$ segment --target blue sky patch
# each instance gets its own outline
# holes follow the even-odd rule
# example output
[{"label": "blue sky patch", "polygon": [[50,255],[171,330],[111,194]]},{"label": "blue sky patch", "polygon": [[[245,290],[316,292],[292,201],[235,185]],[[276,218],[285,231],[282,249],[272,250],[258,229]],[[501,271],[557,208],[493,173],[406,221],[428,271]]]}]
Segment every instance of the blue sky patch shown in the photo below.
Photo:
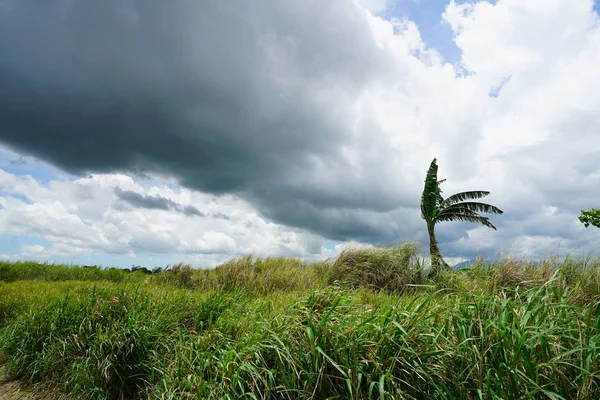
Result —
[{"label": "blue sky patch", "polygon": [[449,2],[448,0],[396,0],[382,16],[388,19],[408,19],[412,21],[417,25],[423,41],[427,47],[436,49],[442,56],[446,62],[454,64],[460,61],[461,51],[456,45],[453,40],[453,33],[449,25],[442,21],[442,16]]},{"label": "blue sky patch", "polygon": [[51,246],[51,243],[43,239],[29,236],[19,236],[3,234],[0,238],[0,254],[17,254],[21,253],[22,247],[25,246],[41,245],[42,246],[47,247]]},{"label": "blue sky patch", "polygon": [[499,96],[502,89],[510,80],[512,76],[508,76],[502,80],[500,84],[492,88],[488,94],[489,97],[497,98]]}]

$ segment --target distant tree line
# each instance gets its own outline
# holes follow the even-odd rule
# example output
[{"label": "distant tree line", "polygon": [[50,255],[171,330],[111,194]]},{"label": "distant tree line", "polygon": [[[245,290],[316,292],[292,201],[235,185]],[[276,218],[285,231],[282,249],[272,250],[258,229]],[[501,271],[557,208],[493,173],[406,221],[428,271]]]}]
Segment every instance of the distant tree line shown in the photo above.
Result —
[{"label": "distant tree line", "polygon": [[[137,265],[132,265],[132,269],[126,268],[116,268],[114,267],[106,268],[106,270],[117,270],[127,272],[140,272],[148,275],[155,274],[163,272],[163,268],[159,267],[155,267],[151,270],[145,267]],[[88,269],[102,269],[101,267],[93,265],[85,265],[81,268]]]}]

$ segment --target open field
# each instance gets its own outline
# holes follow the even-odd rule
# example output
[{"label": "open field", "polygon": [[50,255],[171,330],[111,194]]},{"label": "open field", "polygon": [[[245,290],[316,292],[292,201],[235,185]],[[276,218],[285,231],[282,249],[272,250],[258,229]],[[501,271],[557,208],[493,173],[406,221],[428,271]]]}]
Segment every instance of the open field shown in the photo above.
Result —
[{"label": "open field", "polygon": [[157,274],[130,273],[34,264],[0,263],[0,345],[6,375],[32,385],[43,381],[78,399],[336,399],[505,399],[509,398],[600,399],[600,259],[583,258],[549,259],[535,265],[512,259],[501,260],[488,267],[481,262],[459,272],[443,272],[432,281],[425,278],[413,243],[386,250],[348,250],[335,262],[308,263],[285,258],[234,260],[210,271],[193,270],[181,264]]}]

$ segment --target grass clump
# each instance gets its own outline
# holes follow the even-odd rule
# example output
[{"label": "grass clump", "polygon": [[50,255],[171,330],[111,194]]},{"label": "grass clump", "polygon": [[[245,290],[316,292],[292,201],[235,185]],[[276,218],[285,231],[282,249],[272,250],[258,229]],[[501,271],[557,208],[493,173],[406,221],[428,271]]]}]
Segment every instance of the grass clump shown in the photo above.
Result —
[{"label": "grass clump", "polygon": [[248,256],[230,261],[217,267],[213,272],[214,282],[218,287],[230,290],[237,289],[247,290],[259,293],[270,293],[276,291],[290,291],[314,289],[324,286],[323,277],[318,274],[326,270],[322,263],[308,263],[300,259],[280,257],[255,258]]},{"label": "grass clump", "polygon": [[189,265],[179,263],[172,266],[168,266],[160,273],[154,277],[154,281],[160,284],[165,284],[174,286],[178,288],[195,289],[198,285],[198,281],[195,277],[194,269]]},{"label": "grass clump", "polygon": [[128,398],[140,390],[147,378],[146,366],[152,351],[157,351],[165,327],[165,318],[149,299],[141,293],[122,288],[118,289],[107,289],[93,288],[88,294],[68,295],[31,308],[3,331],[3,350],[9,357],[7,367],[9,372],[32,382],[54,380],[73,393],[91,398]]},{"label": "grass clump", "polygon": [[348,248],[342,251],[333,264],[331,274],[329,278],[329,283],[339,282],[340,284],[354,288],[364,287],[378,291],[382,290],[387,292],[404,293],[415,290],[415,286],[424,284],[423,265],[418,258],[418,243],[407,243],[397,246],[383,249],[361,248]]}]

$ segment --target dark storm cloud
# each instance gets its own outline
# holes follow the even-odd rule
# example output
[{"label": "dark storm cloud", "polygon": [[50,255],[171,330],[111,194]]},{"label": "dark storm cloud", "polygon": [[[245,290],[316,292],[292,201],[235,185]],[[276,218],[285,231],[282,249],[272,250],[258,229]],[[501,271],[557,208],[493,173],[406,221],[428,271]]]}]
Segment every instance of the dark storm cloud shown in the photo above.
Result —
[{"label": "dark storm cloud", "polygon": [[190,205],[185,205],[187,206],[183,206],[181,210],[182,210],[183,213],[188,216],[206,216],[202,212],[195,207]]},{"label": "dark storm cloud", "polygon": [[210,214],[212,218],[217,219],[230,220],[231,218],[225,214],[217,212],[217,213]]},{"label": "dark storm cloud", "polygon": [[169,199],[159,196],[148,196],[133,191],[116,188],[114,191],[118,198],[126,202],[132,206],[138,208],[168,210],[173,209],[178,207],[179,205]]},{"label": "dark storm cloud", "polygon": [[[176,211],[184,214],[187,216],[197,216],[206,217],[207,215],[194,206],[188,205],[182,205],[162,196],[153,196],[141,194],[130,190],[123,190],[117,187],[114,191],[118,199],[128,204],[133,207],[138,208]],[[222,214],[218,214],[213,218],[223,218]],[[117,207],[121,207],[118,204]]]},{"label": "dark storm cloud", "polygon": [[[385,56],[373,40],[363,12],[348,0],[243,1],[85,0],[42,2],[30,0],[7,0],[0,9],[0,140],[19,151],[39,157],[75,174],[122,171],[170,174],[186,187],[217,194],[235,193],[251,201],[262,213],[280,223],[297,226],[338,239],[373,239],[372,235],[382,235],[369,213],[384,213],[415,201],[419,193],[405,193],[395,175],[378,171],[379,154],[360,167],[360,177],[339,151],[352,143],[348,131],[351,119],[343,99],[351,99],[372,80],[382,76]],[[165,199],[141,197],[122,192],[123,200],[141,207],[167,209],[173,206]],[[344,216],[326,210],[339,207],[347,211]],[[202,214],[190,208],[182,210],[188,215]],[[308,206],[296,208],[297,201]]]}]

